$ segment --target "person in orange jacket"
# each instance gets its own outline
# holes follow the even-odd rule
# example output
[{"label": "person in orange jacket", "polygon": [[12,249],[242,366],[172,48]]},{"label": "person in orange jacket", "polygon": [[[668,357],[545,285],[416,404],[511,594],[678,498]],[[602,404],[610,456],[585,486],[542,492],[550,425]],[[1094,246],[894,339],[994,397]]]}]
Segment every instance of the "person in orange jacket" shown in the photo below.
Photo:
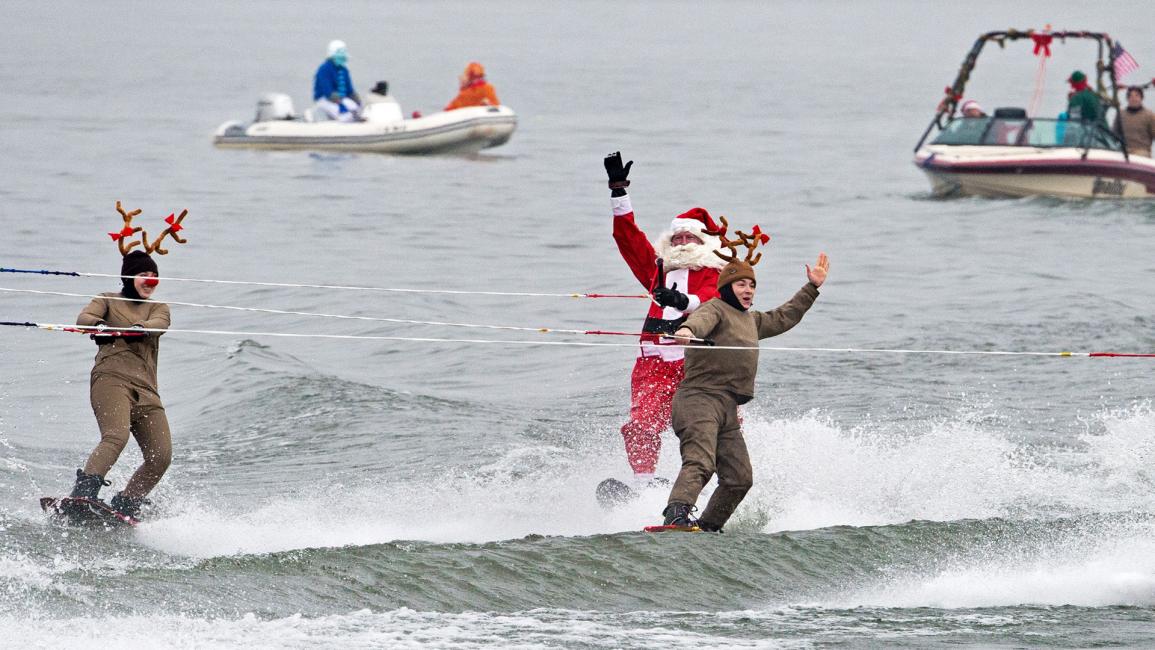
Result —
[{"label": "person in orange jacket", "polygon": [[459,77],[460,83],[460,93],[446,106],[445,111],[474,106],[494,106],[501,105],[494,88],[485,78],[485,71],[482,65],[476,62],[470,62],[466,67],[464,73]]}]

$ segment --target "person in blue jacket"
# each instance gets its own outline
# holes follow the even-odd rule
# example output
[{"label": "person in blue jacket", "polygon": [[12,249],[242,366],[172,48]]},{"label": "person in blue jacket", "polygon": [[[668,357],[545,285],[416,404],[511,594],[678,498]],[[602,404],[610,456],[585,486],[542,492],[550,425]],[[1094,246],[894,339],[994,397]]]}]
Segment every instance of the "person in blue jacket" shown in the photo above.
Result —
[{"label": "person in blue jacket", "polygon": [[328,57],[317,70],[314,83],[314,98],[318,114],[326,116],[330,119],[341,121],[355,121],[359,119],[360,109],[360,99],[354,88],[350,73],[346,65],[348,57],[346,44],[340,40],[332,40],[328,47]]}]

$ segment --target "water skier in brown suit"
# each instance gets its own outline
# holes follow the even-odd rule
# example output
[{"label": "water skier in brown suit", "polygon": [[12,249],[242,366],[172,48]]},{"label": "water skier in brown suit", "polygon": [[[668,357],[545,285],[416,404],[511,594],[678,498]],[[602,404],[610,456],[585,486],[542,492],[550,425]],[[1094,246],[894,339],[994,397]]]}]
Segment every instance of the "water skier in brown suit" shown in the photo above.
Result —
[{"label": "water skier in brown suit", "polygon": [[[726,223],[723,218],[722,244],[729,249],[728,262],[718,277],[720,296],[706,303],[691,315],[675,335],[681,344],[689,344],[691,338],[711,340],[717,347],[742,347],[751,349],[728,350],[697,346],[686,348],[684,378],[672,402],[672,424],[680,443],[682,466],[663,512],[665,525],[720,532],[752,485],[752,469],[736,408],[752,399],[758,360],[757,341],[784,333],[797,324],[814,302],[827,275],[829,264],[826,254],[821,252],[814,267],[806,266],[808,281],[787,303],[767,312],[751,311],[756,285],[754,268],[762,254],[753,255],[756,247],[770,240],[756,225],[750,235],[737,231],[738,240],[725,239]],[[716,471],[719,484],[698,521],[691,517],[698,495]],[[737,244],[747,246],[746,260],[738,260]]]},{"label": "water skier in brown suit", "polygon": [[157,373],[160,332],[170,326],[170,306],[150,300],[158,283],[158,267],[149,253],[167,254],[160,244],[167,234],[179,243],[185,243],[176,233],[186,212],[179,218],[168,217],[169,227],[150,245],[147,233],[142,234],[144,250],[129,250],[141,242],[126,240],[142,229],[130,224],[139,209],[127,214],[117,202],[117,207],[124,219],[125,228],[117,233],[110,233],[117,242],[123,256],[121,271],[123,287],[120,292],[105,293],[93,299],[78,316],[77,325],[122,331],[143,330],[138,336],[108,336],[96,331],[92,337],[99,346],[90,378],[90,401],[102,437],[82,469],[77,470],[76,481],[70,496],[97,499],[100,488],[108,484],[104,477],[118,459],[132,435],[141,449],[144,460],[123,489],[110,500],[109,505],[120,513],[136,518],[146,495],[155,487],[169,467],[172,451],[170,427],[158,392]]}]

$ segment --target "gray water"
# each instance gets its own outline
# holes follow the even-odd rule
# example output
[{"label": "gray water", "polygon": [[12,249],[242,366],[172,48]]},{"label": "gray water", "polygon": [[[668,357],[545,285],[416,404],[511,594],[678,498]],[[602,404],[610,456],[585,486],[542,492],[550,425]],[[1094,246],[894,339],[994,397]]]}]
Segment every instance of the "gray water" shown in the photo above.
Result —
[{"label": "gray water", "polygon": [[[4,327],[0,352],[0,637],[22,647],[56,648],[91,642],[118,647],[480,647],[1149,646],[1155,642],[1155,422],[1151,360],[779,351],[763,352],[757,396],[744,413],[757,484],[723,536],[647,536],[635,531],[657,520],[666,495],[655,491],[612,513],[592,499],[598,480],[628,473],[617,430],[625,415],[634,349],[168,333],[163,340],[160,381],[176,444],[174,465],[154,494],[159,514],[140,529],[110,533],[57,527],[44,519],[35,499],[62,492],[98,437],[86,396],[93,344],[74,334]],[[831,278],[804,323],[768,346],[983,351],[1155,352],[1152,282],[1155,204],[931,199],[911,150],[977,34],[1013,26],[1104,30],[1121,39],[1150,76],[1155,56],[1146,31],[1155,16],[1151,3],[756,3],[200,3],[11,3],[0,8],[0,108],[4,220],[0,266],[115,274],[120,258],[105,233],[121,226],[113,203],[142,208],[145,226],[187,206],[186,244],[160,260],[161,276],[472,291],[636,293],[638,288],[614,247],[601,156],[618,149],[635,162],[630,190],[641,226],[655,236],[671,217],[697,204],[742,226],[757,222],[775,238],[760,266],[757,304],[767,309],[790,297],[820,250],[831,255]],[[405,111],[433,112],[455,94],[455,76],[469,59],[484,62],[502,100],[520,115],[510,144],[467,158],[215,151],[210,134],[224,120],[249,118],[261,92],[289,92],[302,109],[328,39],[347,40],[358,86],[386,78]],[[641,301],[380,293],[167,282],[157,289],[161,300],[417,320],[557,328],[635,330],[645,312]],[[174,306],[174,329],[615,343],[624,340],[263,314]],[[970,92],[986,106],[1027,104],[1037,63],[1022,46],[984,55]],[[0,320],[72,323],[85,297],[2,292]],[[114,279],[0,275],[0,287],[86,295],[117,288]],[[1062,111],[1067,71],[1094,65],[1092,46],[1057,46],[1042,111]],[[109,476],[117,490],[140,459],[132,445]],[[679,463],[669,435],[659,472],[672,477]]]}]

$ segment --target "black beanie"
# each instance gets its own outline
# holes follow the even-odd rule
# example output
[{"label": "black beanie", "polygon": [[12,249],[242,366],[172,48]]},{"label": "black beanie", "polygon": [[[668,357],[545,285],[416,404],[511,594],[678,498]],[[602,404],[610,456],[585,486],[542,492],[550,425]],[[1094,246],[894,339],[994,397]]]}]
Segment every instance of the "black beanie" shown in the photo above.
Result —
[{"label": "black beanie", "polygon": [[153,259],[146,253],[138,250],[139,251],[133,251],[124,256],[121,269],[121,276],[134,276],[146,272],[159,273],[157,265]]},{"label": "black beanie", "polygon": [[[124,256],[120,275],[125,276],[135,276],[141,273],[148,272],[159,273],[156,263],[148,254],[142,251],[133,251]],[[142,297],[136,292],[133,277],[122,277],[123,292],[126,297],[139,301]]]}]

